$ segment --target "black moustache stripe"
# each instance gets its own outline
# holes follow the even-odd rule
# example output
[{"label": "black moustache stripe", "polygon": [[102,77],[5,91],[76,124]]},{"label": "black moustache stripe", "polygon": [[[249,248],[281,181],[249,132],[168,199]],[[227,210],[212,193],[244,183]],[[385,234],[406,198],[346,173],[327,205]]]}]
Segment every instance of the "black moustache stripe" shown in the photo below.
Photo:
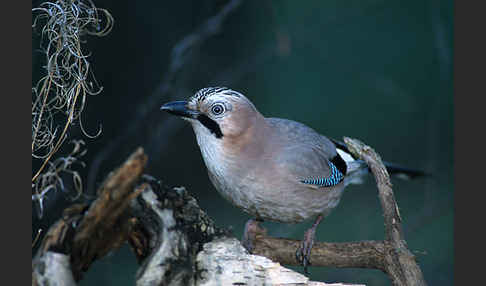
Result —
[{"label": "black moustache stripe", "polygon": [[215,135],[216,139],[217,137],[218,139],[223,137],[223,134],[221,130],[219,125],[215,121],[211,119],[207,116],[203,114],[199,114],[201,115],[198,115],[197,120],[208,129],[211,133]]}]

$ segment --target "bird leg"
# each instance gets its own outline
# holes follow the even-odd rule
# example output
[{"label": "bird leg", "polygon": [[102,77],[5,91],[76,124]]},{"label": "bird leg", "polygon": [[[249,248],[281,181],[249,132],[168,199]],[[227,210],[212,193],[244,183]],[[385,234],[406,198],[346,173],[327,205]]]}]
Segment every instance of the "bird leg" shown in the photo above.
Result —
[{"label": "bird leg", "polygon": [[315,239],[315,232],[317,227],[323,218],[323,216],[322,215],[318,215],[312,226],[305,232],[303,241],[301,243],[300,247],[297,249],[296,254],[296,258],[299,263],[304,266],[304,272],[308,275],[307,266],[311,264],[310,259],[311,250],[313,246]]},{"label": "bird leg", "polygon": [[249,253],[253,253],[252,252],[254,248],[254,242],[257,235],[266,235],[266,229],[260,226],[259,223],[264,221],[263,220],[256,218],[258,219],[249,219],[245,225],[244,232],[242,239],[242,244]]}]

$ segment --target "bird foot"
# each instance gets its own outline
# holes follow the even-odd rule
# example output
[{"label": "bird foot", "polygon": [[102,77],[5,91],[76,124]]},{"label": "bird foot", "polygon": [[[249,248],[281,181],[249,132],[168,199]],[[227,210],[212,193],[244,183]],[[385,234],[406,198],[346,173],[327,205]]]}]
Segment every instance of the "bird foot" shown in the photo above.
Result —
[{"label": "bird foot", "polygon": [[313,227],[305,231],[304,238],[296,252],[296,258],[299,263],[304,267],[304,273],[309,274],[307,267],[311,264],[310,259],[311,250],[313,246],[315,239],[315,228]]},{"label": "bird foot", "polygon": [[266,235],[266,229],[260,226],[259,223],[261,221],[254,219],[249,219],[245,225],[244,233],[241,242],[243,246],[250,254],[253,252],[254,246],[254,242],[256,238],[257,235]]}]

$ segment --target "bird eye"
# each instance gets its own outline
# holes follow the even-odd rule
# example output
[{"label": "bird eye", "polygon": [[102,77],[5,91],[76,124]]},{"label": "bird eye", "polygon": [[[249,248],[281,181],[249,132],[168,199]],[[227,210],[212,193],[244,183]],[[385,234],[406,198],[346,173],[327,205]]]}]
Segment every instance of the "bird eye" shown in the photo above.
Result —
[{"label": "bird eye", "polygon": [[225,110],[225,109],[224,105],[220,104],[216,104],[212,106],[211,111],[214,115],[221,115]]}]

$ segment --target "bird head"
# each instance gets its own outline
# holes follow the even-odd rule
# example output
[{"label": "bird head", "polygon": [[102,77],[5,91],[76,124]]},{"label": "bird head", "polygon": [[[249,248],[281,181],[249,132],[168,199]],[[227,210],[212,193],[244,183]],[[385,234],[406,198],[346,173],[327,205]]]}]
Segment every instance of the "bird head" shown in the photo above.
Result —
[{"label": "bird head", "polygon": [[186,101],[175,101],[164,104],[160,109],[172,114],[180,117],[190,122],[197,136],[204,136],[211,140],[216,139],[221,140],[224,138],[236,138],[244,134],[254,123],[261,116],[254,106],[243,94],[225,87],[208,87],[200,90]]}]

